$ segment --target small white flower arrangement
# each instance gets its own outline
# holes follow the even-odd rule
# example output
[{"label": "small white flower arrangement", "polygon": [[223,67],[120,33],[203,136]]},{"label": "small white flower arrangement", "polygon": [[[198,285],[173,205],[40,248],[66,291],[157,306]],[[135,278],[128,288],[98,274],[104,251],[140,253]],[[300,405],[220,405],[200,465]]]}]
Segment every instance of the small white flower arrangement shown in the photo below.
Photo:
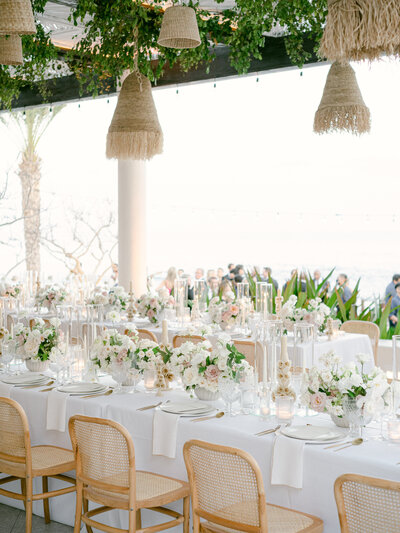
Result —
[{"label": "small white flower arrangement", "polygon": [[128,300],[129,295],[122,286],[118,285],[110,288],[108,295],[108,302],[110,306],[119,310],[125,310],[127,306]]},{"label": "small white flower arrangement", "polygon": [[105,306],[109,305],[109,295],[107,291],[98,288],[94,290],[94,291],[90,297],[86,299],[86,304],[88,305],[92,305]]},{"label": "small white flower arrangement", "polygon": [[20,323],[17,324],[14,330],[18,353],[25,356],[25,358],[35,360],[46,361],[57,355],[62,346],[61,342],[63,337],[60,327],[61,321],[56,318],[51,318],[49,326],[41,319],[35,319],[35,323],[31,329]]},{"label": "small white flower arrangement", "polygon": [[297,322],[306,322],[316,326],[319,331],[324,331],[327,320],[331,314],[331,309],[326,305],[322,301],[319,297],[310,300],[306,308],[296,307],[297,303],[297,296],[292,294],[282,307],[279,316],[283,323],[284,328],[288,331],[293,331],[294,324]]},{"label": "small white flower arrangement", "polygon": [[136,348],[137,337],[133,331],[128,335],[121,334],[115,329],[105,329],[94,341],[92,348],[92,362],[106,372],[112,372],[112,365],[115,363],[119,363],[123,365],[127,364],[132,365]]},{"label": "small white flower arrangement", "polygon": [[302,397],[302,402],[312,409],[318,412],[326,412],[337,417],[343,417],[343,397],[357,398],[357,406],[370,416],[382,410],[385,404],[385,398],[389,390],[389,386],[385,373],[380,368],[375,367],[369,372],[364,372],[364,365],[370,361],[370,357],[365,354],[357,354],[355,363],[342,365],[342,360],[333,351],[324,355],[319,360],[322,367],[312,367],[306,377],[305,388]]},{"label": "small white flower arrangement", "polygon": [[198,387],[205,389],[210,392],[218,392],[219,384],[219,380],[223,378],[237,379],[242,371],[245,375],[252,374],[252,368],[245,360],[245,356],[238,351],[234,345],[229,344],[229,336],[222,336],[217,340],[217,345],[213,350],[209,341],[204,341],[197,344],[190,342],[183,343],[180,347],[173,349],[170,359],[171,368],[175,375],[181,377],[184,386],[187,391],[192,390]]},{"label": "small white flower arrangement", "polygon": [[197,335],[205,337],[208,336],[213,335],[221,331],[221,327],[217,324],[214,323],[210,324],[194,324],[190,323],[187,327],[186,326],[180,334],[180,335],[185,336]]},{"label": "small white flower arrangement", "polygon": [[111,311],[106,314],[106,319],[111,322],[113,323],[117,323],[121,322],[121,316],[119,312],[115,309],[112,309]]},{"label": "small white flower arrangement", "polygon": [[232,327],[236,325],[239,314],[239,306],[232,302],[223,300],[218,297],[213,297],[209,304],[208,311],[211,322],[217,324],[224,329]]},{"label": "small white flower arrangement", "polygon": [[168,298],[164,298],[158,294],[148,293],[141,296],[137,301],[137,312],[141,318],[147,318],[152,323],[157,323],[160,319],[160,314],[163,309],[170,306],[173,300],[168,294]]},{"label": "small white flower arrangement", "polygon": [[2,288],[1,295],[2,297],[15,298],[17,298],[21,293],[22,288],[20,284],[7,284]]},{"label": "small white flower arrangement", "polygon": [[40,291],[37,297],[37,302],[40,306],[49,308],[55,305],[59,305],[66,300],[67,294],[64,288],[55,285],[47,287]]}]

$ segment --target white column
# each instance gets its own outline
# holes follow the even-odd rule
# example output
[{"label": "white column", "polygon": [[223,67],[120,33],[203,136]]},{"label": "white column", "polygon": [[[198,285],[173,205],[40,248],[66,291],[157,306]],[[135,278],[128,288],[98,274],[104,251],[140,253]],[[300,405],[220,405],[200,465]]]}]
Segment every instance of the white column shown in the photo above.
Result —
[{"label": "white column", "polygon": [[146,246],[146,169],[144,161],[128,160],[118,160],[118,233],[119,283],[128,291],[131,280],[136,297],[140,296],[147,291]]}]

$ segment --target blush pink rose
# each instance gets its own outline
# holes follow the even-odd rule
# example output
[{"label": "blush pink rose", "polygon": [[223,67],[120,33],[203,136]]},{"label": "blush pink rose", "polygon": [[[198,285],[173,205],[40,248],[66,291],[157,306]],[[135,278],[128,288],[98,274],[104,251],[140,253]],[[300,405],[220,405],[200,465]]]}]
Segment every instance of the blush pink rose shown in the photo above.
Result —
[{"label": "blush pink rose", "polygon": [[212,365],[208,366],[204,374],[207,380],[214,381],[216,381],[217,380],[220,373],[220,371],[216,365]]},{"label": "blush pink rose", "polygon": [[228,322],[230,319],[232,315],[229,311],[225,311],[227,312],[224,312],[221,316],[222,321],[224,322]]},{"label": "blush pink rose", "polygon": [[152,298],[149,303],[150,306],[155,307],[157,303],[157,302],[155,298]]},{"label": "blush pink rose", "polygon": [[312,409],[318,412],[323,412],[326,404],[326,396],[324,393],[318,392],[311,396],[310,404]]},{"label": "blush pink rose", "polygon": [[237,315],[239,311],[239,307],[236,305],[232,305],[230,311],[232,315]]},{"label": "blush pink rose", "polygon": [[147,313],[147,315],[150,319],[154,317],[155,315],[154,311],[151,308]]}]

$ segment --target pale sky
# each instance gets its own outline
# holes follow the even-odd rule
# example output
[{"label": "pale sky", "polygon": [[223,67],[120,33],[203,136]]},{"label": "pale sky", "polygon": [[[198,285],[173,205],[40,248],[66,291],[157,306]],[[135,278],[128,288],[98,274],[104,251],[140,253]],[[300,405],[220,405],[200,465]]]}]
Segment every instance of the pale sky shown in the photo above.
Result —
[{"label": "pale sky", "polygon": [[[283,281],[292,267],[319,268],[325,273],[334,265],[350,274],[352,285],[361,274],[363,294],[382,291],[393,272],[400,270],[399,232],[400,216],[398,193],[400,178],[400,157],[398,127],[400,120],[400,66],[398,61],[383,60],[372,65],[355,65],[357,77],[365,101],[372,114],[372,133],[359,137],[343,134],[317,136],[312,132],[313,118],[320,100],[329,66],[310,67],[303,70],[274,71],[257,76],[248,76],[207,83],[183,86],[154,90],[154,97],[165,139],[164,153],[148,163],[148,272],[166,270],[171,264],[191,272],[195,267],[214,268],[233,262],[271,266],[277,278]],[[65,219],[65,206],[79,206],[100,221],[107,209],[117,210],[117,163],[105,159],[105,139],[117,98],[86,101],[69,104],[56,119],[39,145],[39,152],[43,160],[43,203],[48,208],[44,217],[57,224],[59,239],[68,242],[69,229]],[[18,156],[16,140],[0,125],[0,184],[9,170],[8,206],[19,202],[19,183],[12,171]],[[3,271],[15,263],[15,254],[9,246],[0,245]],[[66,270],[43,251],[46,268],[60,278]],[[8,240],[10,234],[2,230],[0,241]],[[14,226],[11,234],[18,237],[20,229]]]}]

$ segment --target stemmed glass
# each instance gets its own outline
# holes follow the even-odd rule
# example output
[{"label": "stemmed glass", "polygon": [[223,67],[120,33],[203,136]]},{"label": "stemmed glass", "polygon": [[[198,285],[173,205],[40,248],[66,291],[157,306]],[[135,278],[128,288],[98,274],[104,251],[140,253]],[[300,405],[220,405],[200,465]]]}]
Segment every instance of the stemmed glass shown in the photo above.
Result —
[{"label": "stemmed glass", "polygon": [[14,358],[15,352],[15,341],[9,341],[7,342],[3,342],[1,350],[1,361],[5,366],[5,370],[3,371],[7,374],[10,374],[10,364]]},{"label": "stemmed glass", "polygon": [[117,382],[117,386],[114,391],[115,394],[120,394],[124,392],[122,385],[123,382],[127,380],[128,370],[126,363],[117,361],[114,361],[111,365],[111,371],[112,379]]},{"label": "stemmed glass", "polygon": [[230,417],[234,416],[232,409],[232,404],[240,398],[240,391],[238,383],[230,378],[224,377],[219,380],[219,390],[223,399],[227,406],[227,416]]}]

